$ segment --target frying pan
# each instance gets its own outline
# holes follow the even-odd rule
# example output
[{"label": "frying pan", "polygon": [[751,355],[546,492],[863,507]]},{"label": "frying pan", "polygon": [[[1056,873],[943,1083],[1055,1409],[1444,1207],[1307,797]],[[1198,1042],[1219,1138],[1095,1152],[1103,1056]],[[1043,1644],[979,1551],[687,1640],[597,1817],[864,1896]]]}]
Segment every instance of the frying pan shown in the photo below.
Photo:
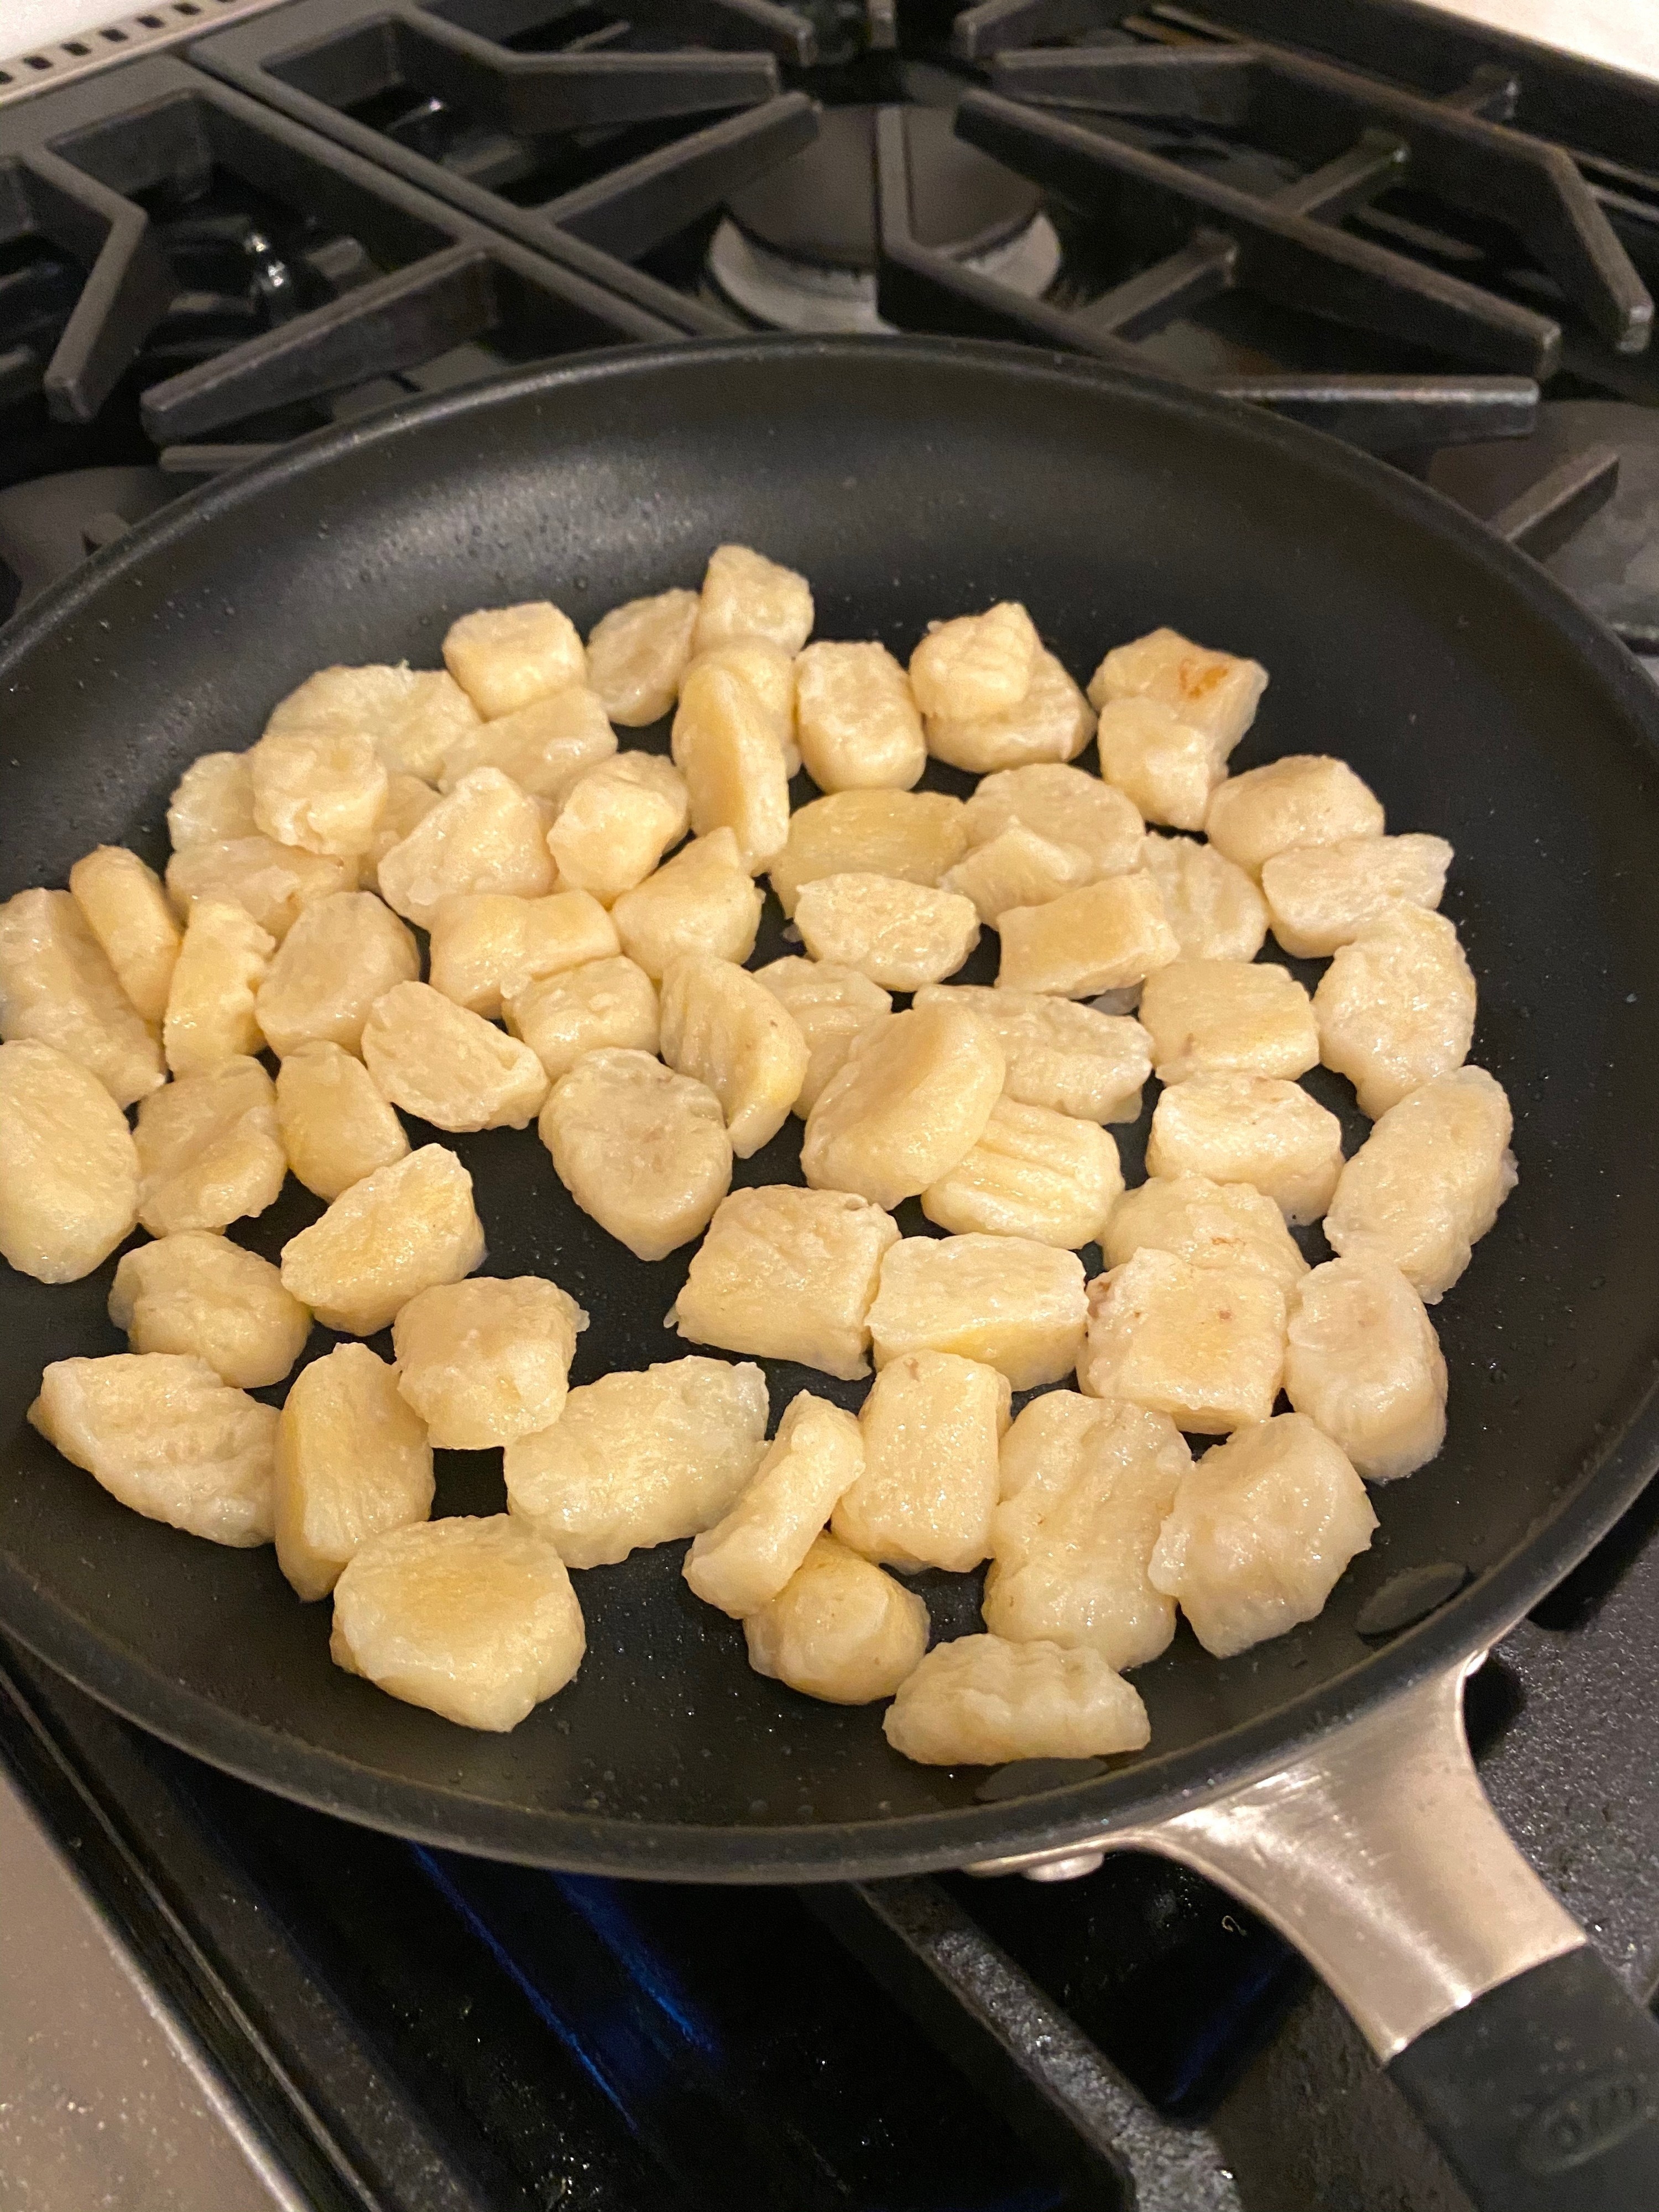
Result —
[{"label": "frying pan", "polygon": [[[1659,1080],[1659,699],[1632,662],[1534,567],[1413,482],[1297,427],[1066,358],[981,344],[897,339],[707,343],[582,358],[406,407],[305,441],[141,525],[22,616],[0,650],[0,890],[56,882],[93,842],[122,841],[161,860],[166,794],[196,754],[251,744],[275,700],[321,664],[437,658],[445,626],[470,606],[551,596],[584,626],[621,599],[695,580],[716,542],[752,542],[811,576],[823,636],[879,636],[903,653],[930,617],[1018,596],[1073,671],[1086,674],[1106,646],[1164,623],[1261,659],[1273,679],[1236,768],[1290,751],[1339,751],[1376,788],[1393,823],[1449,836],[1458,854],[1448,899],[1482,990],[1476,1053],[1515,1102],[1521,1186],[1437,1317],[1452,1377],[1449,1433],[1437,1463],[1374,1494],[1382,1529],[1316,1621],[1223,1664],[1187,1635],[1139,1674],[1153,1743],[1139,1759],[983,1772],[911,1766],[885,1747],[877,1711],[813,1705],[749,1671],[738,1626],[689,1596],[672,1546],[580,1577],[590,1650],[578,1682],[504,1739],[464,1733],[331,1667],[326,1607],[298,1605],[265,1553],[224,1551],[128,1514],[26,1429],[22,1416],[47,1359],[119,1346],[104,1312],[109,1269],[62,1291],[0,1278],[0,1626],[102,1699],[198,1755],[328,1810],[457,1849],[622,1875],[746,1881],[866,1878],[954,1865],[1064,1877],[1130,1844],[1200,1866],[1276,1922],[1330,1979],[1485,2207],[1650,2207],[1659,2184],[1659,2038],[1505,1838],[1480,1790],[1461,1731],[1461,1684],[1473,1663],[1612,1525],[1659,1459],[1659,1153],[1650,1132]],[[474,1175],[494,1272],[550,1273],[591,1311],[574,1380],[687,1350],[663,1325],[688,1257],[645,1268],[571,1206],[530,1131],[450,1140]],[[1362,1607],[1405,1571],[1433,1566],[1462,1592],[1392,1638],[1362,1636]],[[498,1462],[441,1455],[439,1511],[500,1510]],[[269,1255],[320,1209],[296,1186],[239,1237]],[[942,1634],[978,1626],[972,1580],[921,1577]],[[797,1122],[738,1176],[744,1182],[797,1175]],[[774,1412],[807,1385],[856,1403],[859,1389],[773,1363]],[[1350,1150],[1364,1133],[1345,1085],[1310,1079],[1347,1119]],[[786,950],[773,908],[760,953]]]}]

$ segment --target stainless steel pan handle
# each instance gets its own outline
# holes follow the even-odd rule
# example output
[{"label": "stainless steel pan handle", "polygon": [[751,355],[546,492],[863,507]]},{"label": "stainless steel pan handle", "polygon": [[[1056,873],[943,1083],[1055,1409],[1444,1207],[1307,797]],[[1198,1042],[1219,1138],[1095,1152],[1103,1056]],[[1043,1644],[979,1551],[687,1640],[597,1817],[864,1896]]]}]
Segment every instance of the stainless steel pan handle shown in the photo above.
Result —
[{"label": "stainless steel pan handle", "polygon": [[1650,2212],[1659,2202],[1659,2027],[1589,1948],[1582,1930],[1531,1869],[1487,1801],[1468,1750],[1461,1708],[1472,1660],[1426,1680],[1328,1735],[1297,1761],[1159,1822],[1120,1829],[1063,1855],[988,1866],[1054,1880],[1090,1869],[1105,1849],[1138,1848],[1170,1857],[1209,1876],[1277,1927],[1305,1955],[1350,2012],[1483,2212]]}]

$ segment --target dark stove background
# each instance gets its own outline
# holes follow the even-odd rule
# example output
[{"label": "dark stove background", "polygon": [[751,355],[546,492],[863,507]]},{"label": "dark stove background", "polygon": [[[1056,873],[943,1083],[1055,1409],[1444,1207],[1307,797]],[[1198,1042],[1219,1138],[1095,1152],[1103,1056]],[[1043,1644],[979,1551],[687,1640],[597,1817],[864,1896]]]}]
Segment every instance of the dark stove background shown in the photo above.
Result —
[{"label": "dark stove background", "polygon": [[[1205,9],[995,0],[961,15],[923,0],[701,0],[629,9],[539,0],[295,0],[242,26],[0,109],[0,612],[201,477],[325,422],[547,353],[806,317],[1024,337],[1247,394],[1365,442],[1544,550],[1561,579],[1636,641],[1659,648],[1659,388],[1642,302],[1659,269],[1659,92],[1393,0],[1216,0]],[[853,2206],[908,2212],[1121,2204],[1212,2212],[1453,2212],[1462,2200],[1340,2013],[1273,1935],[1194,1876],[1136,1857],[1060,1887],[951,1879],[798,1894],[636,1888],[441,1858],[266,1799],[147,1741],[15,1654],[0,1707],[0,1747],[319,2207]],[[1659,1981],[1659,1806],[1646,1702],[1659,1654],[1659,1558],[1651,1498],[1478,1678],[1470,1709],[1489,1784],[1521,1840],[1636,1990]],[[1501,118],[1565,144],[1577,184],[1547,155],[1556,227],[1493,216],[1490,143],[1447,182],[1446,118]],[[1310,53],[1350,73],[1334,90]]]}]

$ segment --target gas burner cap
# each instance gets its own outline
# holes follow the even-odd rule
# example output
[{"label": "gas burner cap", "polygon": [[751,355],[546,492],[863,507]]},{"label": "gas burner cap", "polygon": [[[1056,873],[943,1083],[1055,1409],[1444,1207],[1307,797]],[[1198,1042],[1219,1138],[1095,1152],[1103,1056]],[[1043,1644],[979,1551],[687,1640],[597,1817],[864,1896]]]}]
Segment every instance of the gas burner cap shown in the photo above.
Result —
[{"label": "gas burner cap", "polygon": [[[878,311],[873,107],[828,109],[817,141],[732,198],[708,250],[708,274],[726,300],[764,327],[808,334],[888,333],[895,329]],[[1034,187],[953,136],[945,111],[914,106],[904,111],[911,151],[913,230],[921,242],[1030,299],[1042,296],[1060,270],[1061,244]]]},{"label": "gas burner cap", "polygon": [[[852,106],[825,109],[814,142],[729,197],[728,213],[752,245],[788,261],[836,271],[874,272],[877,260],[874,169],[874,106]],[[1040,190],[955,135],[948,110],[912,106],[904,110],[912,183],[911,224],[920,244],[971,262],[1023,234],[1042,208]]]}]

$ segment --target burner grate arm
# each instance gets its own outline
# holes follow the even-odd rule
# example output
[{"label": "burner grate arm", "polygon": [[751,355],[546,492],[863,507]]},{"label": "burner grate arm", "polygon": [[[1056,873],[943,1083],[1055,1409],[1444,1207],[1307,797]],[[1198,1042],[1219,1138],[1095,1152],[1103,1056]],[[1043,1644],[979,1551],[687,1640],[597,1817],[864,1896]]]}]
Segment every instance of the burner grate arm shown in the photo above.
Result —
[{"label": "burner grate arm", "polygon": [[484,246],[459,244],[384,276],[148,389],[141,404],[144,429],[159,445],[191,438],[239,420],[415,367],[487,331],[497,319],[495,268]]},{"label": "burner grate arm", "polygon": [[33,217],[40,231],[77,260],[90,264],[90,271],[42,378],[50,413],[58,421],[91,422],[144,342],[167,312],[178,288],[144,211],[47,149],[31,153],[23,166]]}]

